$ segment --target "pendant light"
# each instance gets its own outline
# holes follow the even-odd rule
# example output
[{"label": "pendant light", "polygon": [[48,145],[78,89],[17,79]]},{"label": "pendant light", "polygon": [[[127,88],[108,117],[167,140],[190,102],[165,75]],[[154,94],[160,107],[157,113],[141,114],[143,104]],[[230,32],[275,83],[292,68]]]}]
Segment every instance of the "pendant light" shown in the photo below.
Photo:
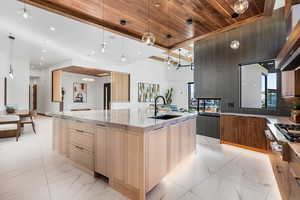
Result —
[{"label": "pendant light", "polygon": [[[170,56],[170,50],[168,49],[167,53],[167,57],[165,61],[168,67],[169,70],[171,66],[174,62],[172,58]],[[172,37],[173,36],[169,34],[168,33],[166,37],[168,41],[168,48],[170,45],[170,40]],[[167,16],[169,20],[169,0],[167,2]]]},{"label": "pendant light", "polygon": [[122,49],[121,60],[122,62],[126,62],[126,60],[127,60],[125,55],[124,52],[124,36],[122,39]]},{"label": "pendant light", "polygon": [[[107,43],[105,41],[105,31],[103,26],[102,28],[102,36],[101,51],[103,53],[105,53],[107,47]],[[102,0],[102,19],[104,22],[104,0]]]},{"label": "pendant light", "polygon": [[147,30],[144,34],[143,32],[142,39],[142,41],[145,43],[147,44],[145,45],[152,46],[156,43],[155,42],[156,39],[154,34],[150,32],[150,2],[149,0],[147,1],[148,3],[148,13],[147,26]]},{"label": "pendant light", "polygon": [[32,16],[30,12],[27,8],[25,3],[24,2],[24,7],[17,13],[25,20],[27,20],[32,18]]},{"label": "pendant light", "polygon": [[234,11],[238,14],[242,14],[249,8],[249,4],[248,0],[236,0],[236,2],[235,2],[233,7]]},{"label": "pendant light", "polygon": [[240,42],[237,40],[233,40],[230,45],[230,46],[233,50],[237,50],[240,46]]},{"label": "pendant light", "polygon": [[9,63],[10,61],[9,66],[9,76],[12,80],[14,78],[13,63],[13,49],[14,45],[15,37],[11,36],[13,35],[8,35],[10,36],[8,37],[10,42],[10,46],[9,59]]}]

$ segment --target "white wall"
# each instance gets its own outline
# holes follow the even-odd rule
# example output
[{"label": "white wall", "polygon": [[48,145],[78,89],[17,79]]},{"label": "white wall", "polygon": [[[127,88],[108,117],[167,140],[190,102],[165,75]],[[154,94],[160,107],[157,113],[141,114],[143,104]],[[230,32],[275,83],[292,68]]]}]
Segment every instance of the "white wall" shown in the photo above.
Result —
[{"label": "white wall", "polygon": [[133,108],[141,108],[146,107],[151,103],[144,103],[138,102],[138,83],[143,82],[160,84],[161,95],[165,95],[166,89],[173,87],[175,91],[175,94],[173,104],[177,104],[181,107],[187,108],[188,97],[187,90],[187,83],[193,81],[193,72],[189,69],[181,69],[177,71],[174,67],[174,69],[168,70],[166,65],[163,63],[155,61],[148,59],[143,59],[130,64],[124,65],[119,65],[111,66],[104,63],[91,63],[81,60],[70,60],[63,63],[58,64],[50,68],[42,70],[41,83],[40,83],[45,93],[43,95],[43,105],[38,105],[38,112],[44,113],[47,112],[57,112],[59,109],[59,104],[51,101],[51,72],[52,70],[68,66],[79,66],[91,68],[96,68],[100,69],[113,71],[130,73],[131,80],[131,89],[130,87],[131,95],[131,99],[130,103],[112,103],[112,109]]},{"label": "white wall", "polygon": [[[63,86],[65,90],[64,103],[64,110],[67,111],[74,109],[86,108],[93,109],[103,109],[103,91],[104,83],[108,83],[111,82],[109,77],[98,77],[100,78],[85,75],[66,72],[63,72],[62,77],[62,88]],[[83,103],[74,103],[73,100],[73,83],[86,83],[87,85],[87,102]],[[86,82],[82,80],[84,78],[92,78],[96,81],[92,82]]]},{"label": "white wall", "polygon": [[[28,109],[29,107],[29,78],[30,74],[29,65],[29,61],[23,58],[18,57],[14,58],[13,62],[14,78],[15,79],[10,79],[8,75],[9,67],[8,56],[6,53],[0,52],[0,76],[2,79],[7,76],[7,104],[10,105],[15,105],[20,109]],[[4,109],[3,105],[0,109]],[[1,92],[1,96],[5,94],[2,94]]]},{"label": "white wall", "polygon": [[261,91],[262,83],[261,85],[262,80],[261,76],[263,72],[263,74],[267,74],[268,72],[266,69],[257,64],[251,64],[253,65],[248,65],[242,66],[241,70],[241,78],[242,82],[241,87],[241,106],[245,108],[261,108]]}]

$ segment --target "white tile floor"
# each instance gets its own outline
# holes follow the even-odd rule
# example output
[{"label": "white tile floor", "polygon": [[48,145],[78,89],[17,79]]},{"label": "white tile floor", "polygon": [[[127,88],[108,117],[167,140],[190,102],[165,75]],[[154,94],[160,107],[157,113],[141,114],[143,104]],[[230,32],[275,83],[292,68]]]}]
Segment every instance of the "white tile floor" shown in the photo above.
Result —
[{"label": "white tile floor", "polygon": [[[7,139],[0,139],[0,200],[122,200],[126,198],[108,187],[106,183],[91,176],[81,171],[67,163],[64,159],[52,151],[52,118],[40,117],[37,120],[37,135],[34,134],[30,126],[26,126],[23,134],[18,143],[13,138]],[[191,157],[174,170],[156,187],[147,195],[147,199],[152,200],[247,200],[281,200],[268,158],[266,155],[230,146],[226,145],[220,145],[218,140],[213,139],[201,136],[197,136],[197,153]]]}]

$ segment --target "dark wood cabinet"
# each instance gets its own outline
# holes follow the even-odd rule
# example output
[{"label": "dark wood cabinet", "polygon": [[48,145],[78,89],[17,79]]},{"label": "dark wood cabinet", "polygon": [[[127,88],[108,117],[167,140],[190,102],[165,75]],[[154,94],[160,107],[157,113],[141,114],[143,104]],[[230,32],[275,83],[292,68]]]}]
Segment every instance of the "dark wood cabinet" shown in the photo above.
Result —
[{"label": "dark wood cabinet", "polygon": [[222,115],[220,123],[221,131],[221,143],[229,143],[245,147],[249,149],[260,151],[267,151],[267,144],[266,137],[264,133],[266,126],[266,119],[258,117],[252,117],[233,115]]},{"label": "dark wood cabinet", "polygon": [[281,89],[283,98],[296,97],[300,97],[300,70],[296,70],[298,71],[288,71],[282,72],[282,87]]}]

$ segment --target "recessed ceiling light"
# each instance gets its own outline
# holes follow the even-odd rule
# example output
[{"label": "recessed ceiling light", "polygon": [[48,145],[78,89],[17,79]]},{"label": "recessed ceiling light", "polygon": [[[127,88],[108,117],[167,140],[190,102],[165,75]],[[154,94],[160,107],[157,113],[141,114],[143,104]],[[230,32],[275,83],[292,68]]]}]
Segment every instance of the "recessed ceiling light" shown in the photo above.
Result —
[{"label": "recessed ceiling light", "polygon": [[159,7],[161,6],[160,3],[156,2],[155,4],[154,2],[154,6],[158,8]]},{"label": "recessed ceiling light", "polygon": [[56,29],[55,27],[51,26],[50,25],[49,29],[54,32]]},{"label": "recessed ceiling light", "polygon": [[39,63],[41,67],[43,64],[41,61],[40,63]]},{"label": "recessed ceiling light", "polygon": [[91,52],[91,55],[95,55],[95,51],[93,49]]},{"label": "recessed ceiling light", "polygon": [[46,49],[42,49],[42,53],[46,53],[48,51]]},{"label": "recessed ceiling light", "polygon": [[42,55],[40,59],[43,61],[45,60],[43,56]]},{"label": "recessed ceiling light", "polygon": [[122,62],[125,62],[127,60],[124,54],[122,54],[121,59]]}]

